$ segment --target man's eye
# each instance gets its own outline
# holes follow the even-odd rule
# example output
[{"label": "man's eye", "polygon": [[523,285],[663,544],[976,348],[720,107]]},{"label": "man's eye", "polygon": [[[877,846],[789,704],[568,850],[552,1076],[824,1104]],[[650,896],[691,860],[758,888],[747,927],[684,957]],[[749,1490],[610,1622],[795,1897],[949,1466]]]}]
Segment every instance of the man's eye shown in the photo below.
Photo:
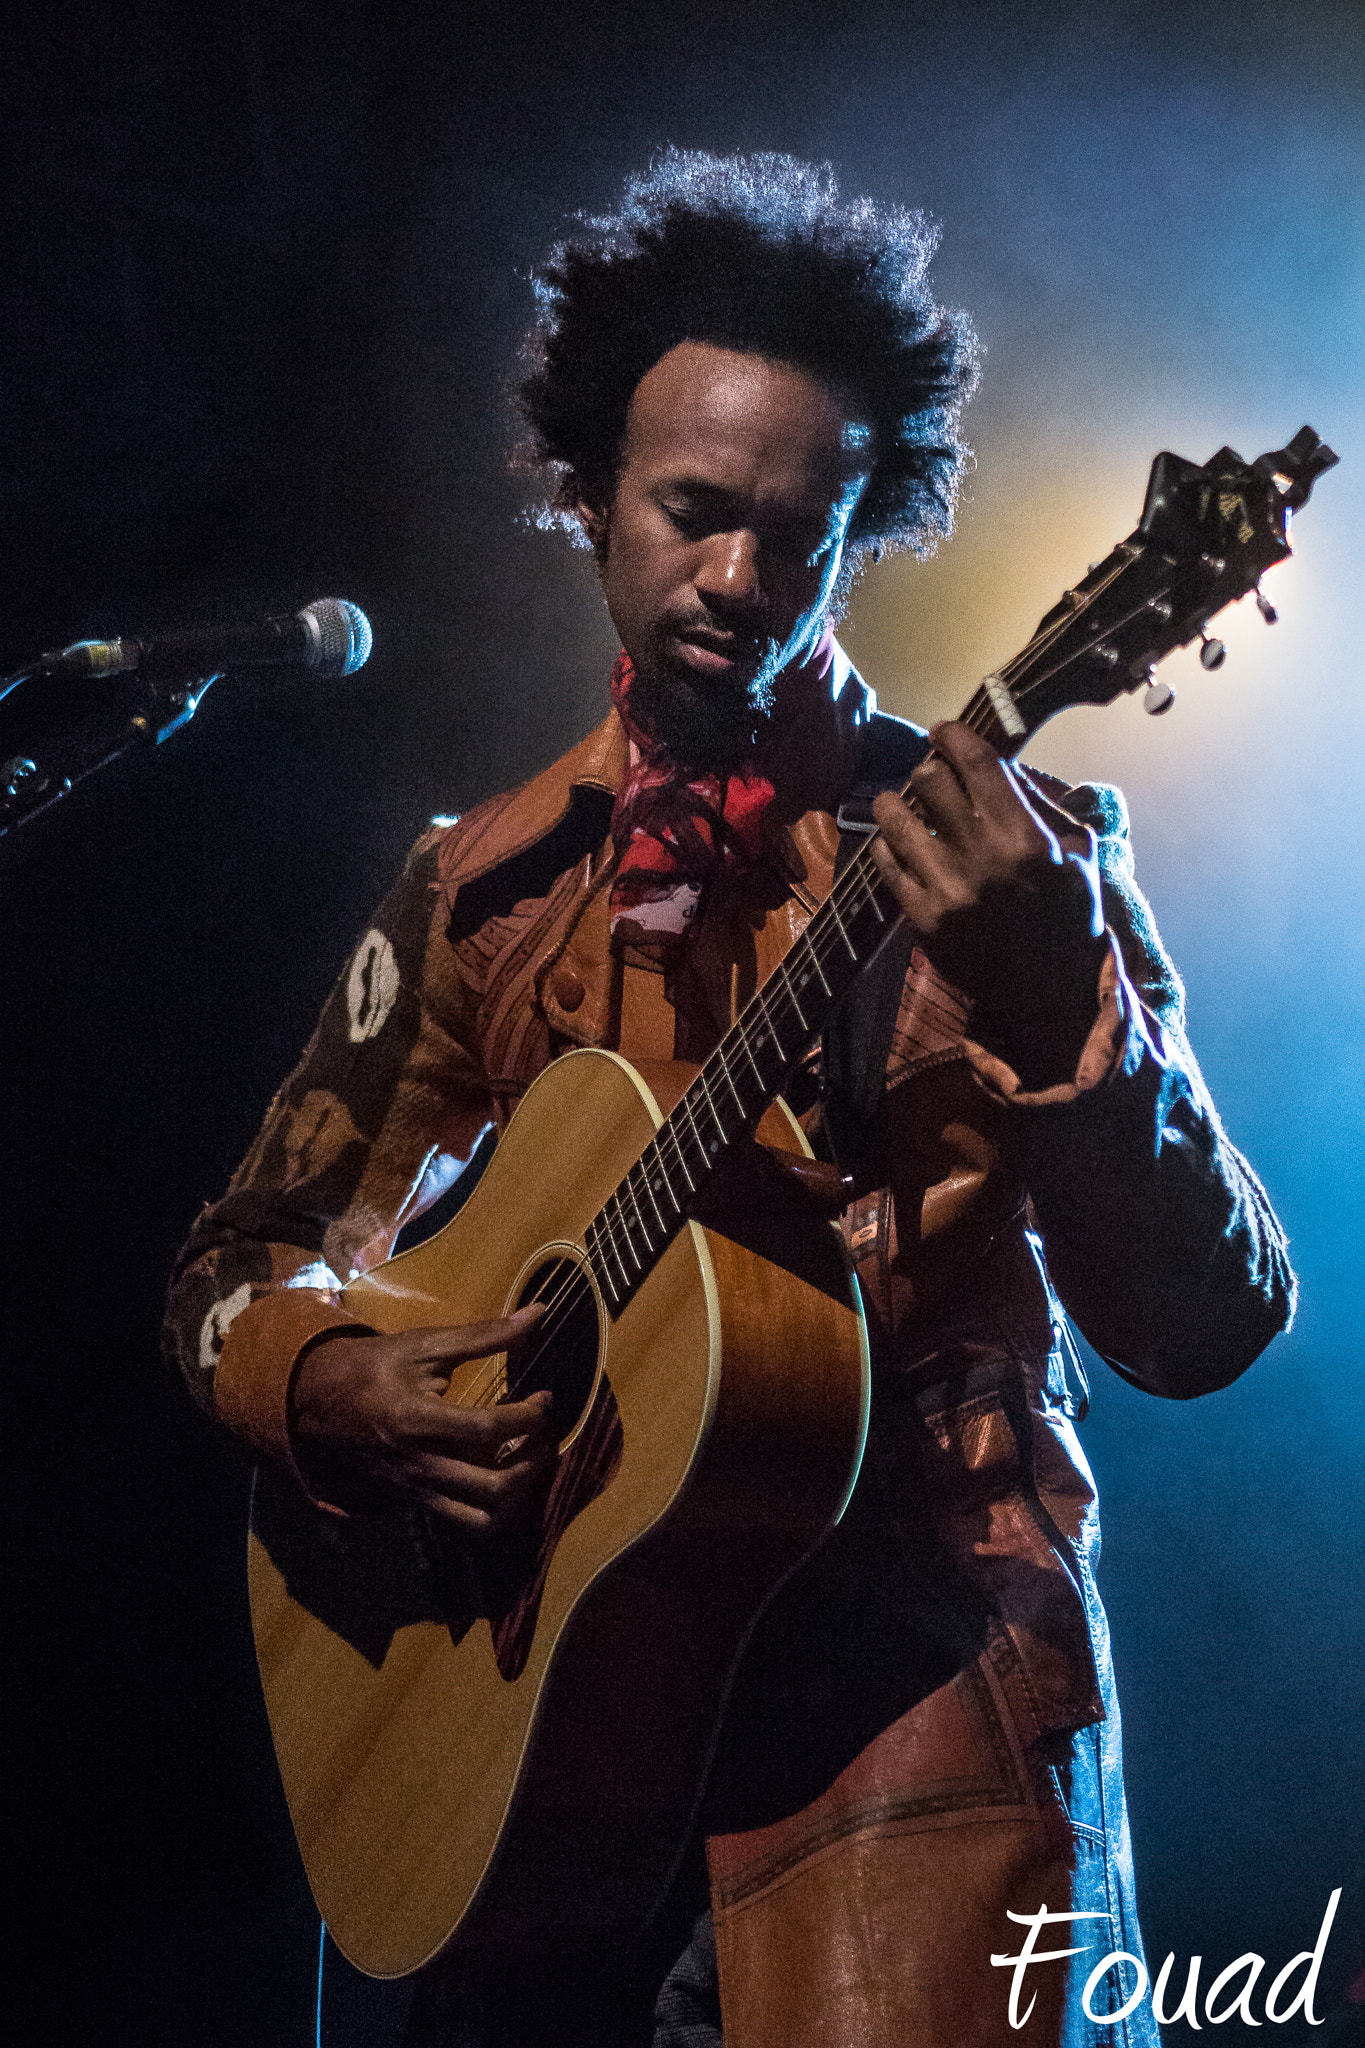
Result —
[{"label": "man's eye", "polygon": [[664,506],[666,515],[676,530],[686,539],[699,539],[716,530],[715,520],[706,513],[686,507]]},{"label": "man's eye", "polygon": [[[774,557],[804,564],[812,562],[827,550],[830,538],[825,526],[807,524],[799,527],[768,528],[760,532],[759,543],[762,551]],[[684,506],[665,504],[662,508],[671,525],[685,540],[694,541],[730,530],[719,515],[712,511]]]},{"label": "man's eye", "polygon": [[806,527],[798,529],[780,530],[769,535],[769,543],[774,553],[806,563],[811,563],[826,552],[830,543],[830,536],[824,527]]}]

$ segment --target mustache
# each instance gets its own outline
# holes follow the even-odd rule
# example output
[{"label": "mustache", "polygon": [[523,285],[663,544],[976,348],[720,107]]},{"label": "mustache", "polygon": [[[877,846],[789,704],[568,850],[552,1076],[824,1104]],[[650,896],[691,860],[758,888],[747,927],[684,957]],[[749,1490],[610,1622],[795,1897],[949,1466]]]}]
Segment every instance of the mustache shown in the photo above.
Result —
[{"label": "mustache", "polygon": [[754,625],[738,625],[704,612],[672,616],[665,621],[665,631],[674,637],[707,645],[728,653],[761,654],[769,644],[769,634]]}]

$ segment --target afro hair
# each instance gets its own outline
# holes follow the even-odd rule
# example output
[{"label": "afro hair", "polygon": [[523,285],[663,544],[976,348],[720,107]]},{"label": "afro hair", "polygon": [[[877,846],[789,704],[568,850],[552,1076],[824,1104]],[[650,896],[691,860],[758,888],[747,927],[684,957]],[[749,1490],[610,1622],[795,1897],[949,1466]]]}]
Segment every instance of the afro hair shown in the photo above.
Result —
[{"label": "afro hair", "polygon": [[539,316],[526,347],[530,368],[518,394],[531,431],[530,460],[554,468],[558,484],[536,520],[580,532],[572,510],[579,501],[611,497],[631,398],[640,380],[671,348],[689,339],[779,360],[855,395],[875,422],[877,461],[849,531],[845,562],[851,575],[866,554],[906,549],[924,555],[949,531],[967,452],[958,434],[959,415],[977,380],[977,340],[966,316],[936,306],[924,281],[938,232],[923,214],[862,199],[841,201],[832,169],[772,153],[720,157],[670,148],[647,174],[629,180],[618,213],[577,218],[576,227],[533,273]]}]

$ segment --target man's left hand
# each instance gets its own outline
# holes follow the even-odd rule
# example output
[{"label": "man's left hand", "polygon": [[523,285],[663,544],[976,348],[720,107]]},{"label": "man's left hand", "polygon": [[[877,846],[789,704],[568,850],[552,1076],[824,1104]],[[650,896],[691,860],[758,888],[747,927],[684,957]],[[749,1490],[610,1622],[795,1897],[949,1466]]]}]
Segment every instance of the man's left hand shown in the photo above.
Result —
[{"label": "man's left hand", "polygon": [[1069,1077],[1096,1012],[1096,988],[1105,941],[1095,837],[1030,788],[983,738],[956,722],[937,725],[929,733],[935,751],[912,775],[908,791],[920,815],[892,792],[879,797],[874,808],[880,835],[873,843],[873,856],[932,965],[976,1004],[972,1033],[1003,1055],[1032,1089]]}]

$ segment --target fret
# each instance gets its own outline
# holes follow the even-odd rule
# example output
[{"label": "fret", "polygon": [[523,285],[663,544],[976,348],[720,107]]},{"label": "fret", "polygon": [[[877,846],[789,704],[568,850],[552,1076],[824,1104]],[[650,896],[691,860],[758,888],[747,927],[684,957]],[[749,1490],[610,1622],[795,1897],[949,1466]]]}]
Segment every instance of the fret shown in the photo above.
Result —
[{"label": "fret", "polygon": [[731,1074],[726,1060],[723,1040],[712,1058],[719,1063],[721,1071],[740,1111],[742,1120],[747,1122],[748,1111]]},{"label": "fret", "polygon": [[767,1003],[765,990],[760,990],[758,999],[761,1009],[784,1069],[787,1063],[787,1055]]},{"label": "fret", "polygon": [[[615,1241],[615,1236],[610,1227],[609,1214],[615,1198],[599,1214],[598,1222],[603,1226],[598,1235],[605,1235],[607,1246],[615,1260],[621,1276],[623,1301],[629,1298],[632,1282]],[[617,1291],[613,1286],[613,1292]]]},{"label": "fret", "polygon": [[629,1299],[630,1285],[629,1280],[623,1276],[619,1283],[614,1277],[610,1269],[604,1267],[603,1275],[609,1286],[613,1306],[618,1308]]},{"label": "fret", "polygon": [[826,996],[832,999],[833,993],[820,965],[818,953],[813,941],[808,941],[808,946],[811,962],[816,976],[819,980]]},{"label": "fret", "polygon": [[643,1270],[642,1264],[633,1242],[618,1189],[606,1206],[605,1213],[609,1216],[613,1246],[616,1250],[617,1259],[627,1279],[628,1287],[635,1283],[617,1246],[617,1229],[618,1225],[626,1248],[638,1270]]},{"label": "fret", "polygon": [[647,1182],[642,1170],[642,1161],[637,1161],[626,1176],[626,1184],[630,1191],[632,1202],[638,1216],[648,1250],[653,1253],[655,1249],[654,1238],[648,1220],[648,1211],[641,1199],[641,1189],[648,1199]]},{"label": "fret", "polygon": [[741,1028],[739,1034],[739,1040],[761,1089],[766,1091],[767,1083],[763,1074],[758,1065],[753,1048],[750,1044],[748,1034]]},{"label": "fret", "polygon": [[[734,1135],[726,1125],[720,1112],[725,1100],[724,1085],[728,1080],[723,1061],[719,1056],[719,1044],[706,1063],[700,1076],[707,1106],[720,1129],[722,1148],[733,1142]],[[714,1141],[709,1141],[707,1150],[714,1155],[715,1149]],[[730,1092],[732,1099],[734,1092],[732,1086]]]},{"label": "fret", "polygon": [[652,1187],[649,1173],[642,1158],[640,1166],[641,1176],[660,1229],[666,1236],[668,1228]]},{"label": "fret", "polygon": [[828,900],[829,917],[837,932],[845,950],[856,960],[858,950],[852,944],[849,929],[849,924],[855,924],[863,907],[866,890],[866,875],[860,860],[856,859],[840,879],[839,887]]},{"label": "fret", "polygon": [[614,1297],[617,1291],[608,1261],[608,1244],[602,1216],[600,1211],[585,1233],[585,1244],[604,1284],[609,1286]]},{"label": "fret", "polygon": [[713,1138],[704,1148],[704,1153],[713,1159],[721,1146],[728,1146],[731,1140],[718,1111],[704,1068],[698,1077],[706,1104],[719,1134],[719,1142]]},{"label": "fret", "polygon": [[632,1211],[639,1234],[643,1239],[646,1250],[652,1252],[654,1248],[635,1189],[634,1178],[638,1168],[638,1161],[627,1173],[618,1188],[618,1196],[624,1195],[626,1202],[627,1228],[631,1228],[629,1220]]},{"label": "fret", "polygon": [[[670,1137],[690,1193],[696,1193],[696,1184],[693,1180],[686,1159],[679,1132],[674,1128],[674,1119],[670,1116],[663,1128]],[[679,1105],[680,1110],[686,1106],[686,1097]],[[675,1205],[681,1210],[681,1205],[674,1194]],[[670,1194],[674,1193],[670,1184]]]},{"label": "fret", "polygon": [[[702,1160],[702,1175],[706,1169],[706,1148],[702,1143],[702,1134],[696,1125],[696,1117],[692,1112],[692,1090],[689,1090],[673,1112],[673,1116],[677,1116],[677,1110],[686,1110],[686,1115],[692,1127],[692,1136]],[[681,1154],[681,1129],[677,1138],[677,1148]],[[692,1192],[696,1193],[696,1187]]]},{"label": "fret", "polygon": [[882,907],[881,897],[885,886],[875,864],[869,859],[864,866],[860,866],[857,877],[861,893],[858,909],[859,913],[866,909],[871,909],[879,925],[886,925],[886,915]]},{"label": "fret", "polygon": [[585,1246],[588,1253],[589,1265],[601,1291],[609,1295],[612,1308],[619,1306],[618,1291],[614,1280],[602,1255],[601,1244],[602,1233],[595,1218],[589,1225],[585,1233]]},{"label": "fret", "polygon": [[[763,1088],[767,1092],[772,1088],[780,1088],[787,1064],[785,1054],[769,1017],[765,1013],[751,1036]],[[764,1076],[764,1064],[772,1070],[771,1078]]]},{"label": "fret", "polygon": [[832,894],[828,901],[829,912],[852,962],[858,963],[858,955],[841,918],[836,896]]},{"label": "fret", "polygon": [[[634,1168],[626,1176],[622,1185],[630,1197],[631,1202],[634,1207],[641,1234],[648,1250],[652,1253],[654,1249],[632,1182]],[[643,1271],[643,1262],[639,1261],[637,1254],[637,1263],[641,1264]],[[632,1253],[635,1248],[631,1245]]]},{"label": "fret", "polygon": [[[686,1109],[698,1147],[704,1169],[709,1165],[707,1147],[701,1136],[696,1120],[691,1101],[693,1090],[689,1088],[680,1106]],[[705,1088],[704,1077],[699,1077]]]},{"label": "fret", "polygon": [[660,1218],[661,1227],[667,1228],[657,1200],[657,1190],[661,1183],[676,1215],[681,1213],[681,1206],[674,1191],[664,1159],[660,1141],[665,1125],[650,1143],[642,1157],[641,1164],[646,1183],[651,1192],[651,1199]]},{"label": "fret", "polygon": [[786,988],[788,998],[796,1014],[803,1032],[809,1032],[809,1022],[802,1011],[794,990],[791,985],[787,962],[783,961],[777,970],[781,975]]}]

